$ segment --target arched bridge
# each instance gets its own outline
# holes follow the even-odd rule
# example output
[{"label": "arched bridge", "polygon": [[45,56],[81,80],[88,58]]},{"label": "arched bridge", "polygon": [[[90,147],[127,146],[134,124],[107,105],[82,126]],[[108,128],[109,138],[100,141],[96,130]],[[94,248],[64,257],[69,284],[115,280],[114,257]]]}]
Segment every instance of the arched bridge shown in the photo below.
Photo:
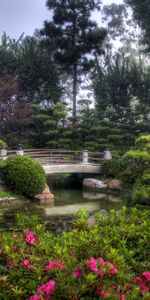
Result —
[{"label": "arched bridge", "polygon": [[46,174],[63,173],[88,173],[99,174],[101,170],[101,163],[104,159],[108,159],[106,157],[106,153],[100,152],[89,152],[86,150],[81,151],[73,150],[51,149],[29,149],[31,150],[26,150],[8,151],[7,153],[7,157],[5,158],[8,158],[15,155],[20,155],[29,156],[39,161],[42,165],[46,173]]}]

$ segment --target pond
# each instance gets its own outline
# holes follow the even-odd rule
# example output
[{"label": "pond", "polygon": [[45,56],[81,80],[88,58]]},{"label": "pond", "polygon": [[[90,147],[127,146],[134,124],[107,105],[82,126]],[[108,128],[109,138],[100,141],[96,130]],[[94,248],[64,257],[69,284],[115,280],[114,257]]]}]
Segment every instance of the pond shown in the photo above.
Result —
[{"label": "pond", "polygon": [[90,214],[99,211],[103,209],[108,211],[112,209],[119,210],[123,204],[119,196],[110,195],[106,195],[101,193],[86,192],[72,187],[68,189],[60,188],[56,188],[52,190],[55,195],[55,200],[49,205],[41,205],[34,202],[34,203],[29,200],[27,201],[20,201],[19,204],[12,207],[0,207],[0,231],[7,228],[11,229],[15,228],[16,224],[16,213],[23,213],[29,216],[33,215],[38,215],[41,222],[46,222],[48,229],[54,232],[59,232],[63,230],[67,231],[71,229],[73,225],[74,213],[78,211],[80,208],[84,208],[89,211]]}]

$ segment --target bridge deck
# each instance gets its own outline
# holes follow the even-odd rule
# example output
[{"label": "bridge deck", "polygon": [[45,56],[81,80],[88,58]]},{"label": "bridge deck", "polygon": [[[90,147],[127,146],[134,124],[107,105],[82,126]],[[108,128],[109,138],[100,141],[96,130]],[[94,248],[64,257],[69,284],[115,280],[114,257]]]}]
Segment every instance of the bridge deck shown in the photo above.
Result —
[{"label": "bridge deck", "polygon": [[77,164],[57,164],[47,165],[43,165],[44,171],[45,169],[46,174],[63,173],[88,173],[99,174],[100,172],[100,167],[99,165],[89,164],[83,164],[79,163]]},{"label": "bridge deck", "polygon": [[87,150],[79,151],[75,150],[53,149],[30,149],[22,151],[10,150],[9,150],[5,159],[10,158],[16,155],[20,155],[29,156],[39,161],[43,167],[46,173],[46,174],[63,173],[88,173],[99,174],[101,170],[100,169],[101,162],[104,160],[103,155],[103,153],[99,152],[88,152]]}]

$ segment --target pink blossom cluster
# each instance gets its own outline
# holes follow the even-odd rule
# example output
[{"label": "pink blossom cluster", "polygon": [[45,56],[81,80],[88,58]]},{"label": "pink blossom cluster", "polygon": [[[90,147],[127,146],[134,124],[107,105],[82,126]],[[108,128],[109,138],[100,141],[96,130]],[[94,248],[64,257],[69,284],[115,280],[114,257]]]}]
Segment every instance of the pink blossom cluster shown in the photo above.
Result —
[{"label": "pink blossom cluster", "polygon": [[60,270],[64,264],[64,261],[63,261],[59,263],[55,261],[51,261],[43,268],[46,270],[51,270],[56,269]]},{"label": "pink blossom cluster", "polygon": [[110,297],[110,296],[112,292],[113,291],[114,291],[113,296],[117,299],[121,300],[125,300],[125,296],[124,294],[120,294],[117,290],[118,290],[118,287],[116,286],[111,286],[108,288],[105,287],[105,285],[100,286],[102,287],[97,287],[96,289],[99,295],[100,294],[103,298],[107,298]]},{"label": "pink blossom cluster", "polygon": [[[49,300],[51,299],[51,293],[55,290],[55,286],[56,284],[55,280],[51,280],[46,283],[38,287],[37,290],[42,297],[42,299]],[[40,296],[39,297],[36,293],[35,295],[31,296],[29,300],[39,300],[41,299]]]},{"label": "pink blossom cluster", "polygon": [[[96,273],[97,273],[98,276],[102,277],[105,275],[116,275],[118,272],[117,268],[112,264],[110,262],[104,261],[104,259],[100,257],[101,258],[96,259],[92,257],[91,256],[90,260],[85,263],[85,267]],[[105,290],[105,286],[103,285],[100,287],[96,287],[97,292],[104,298],[108,298],[109,297],[111,292],[115,289],[117,289],[117,286],[113,286],[109,288],[107,289],[109,290]],[[74,277],[81,277],[83,274],[82,268],[79,268],[75,270],[74,271],[73,273]],[[116,292],[114,295],[114,296],[119,297],[120,300],[124,300],[125,298],[125,296],[124,295],[120,295]]]},{"label": "pink blossom cluster", "polygon": [[[118,273],[118,271],[116,267],[112,264],[108,262],[105,262],[101,257],[97,259],[94,259],[92,256],[89,261],[85,263],[85,266],[91,270],[92,271],[96,273],[101,277],[102,277],[107,274],[112,275],[114,275]],[[80,277],[82,274],[82,270],[80,267],[73,272],[73,275],[76,277]]]},{"label": "pink blossom cluster", "polygon": [[31,265],[28,259],[26,259],[22,261],[23,265],[24,266],[28,268],[28,269],[32,269],[33,267],[33,265]]},{"label": "pink blossom cluster", "polygon": [[[83,268],[81,267],[73,271],[73,276],[77,278],[79,278],[83,275],[85,275],[88,271],[89,270],[95,273],[101,278],[104,276],[108,275],[116,275],[118,272],[117,267],[110,263],[111,262],[104,261],[104,259],[100,257],[101,258],[96,259],[92,257],[88,260],[90,261],[85,262]],[[99,286],[95,287],[98,294],[103,298],[108,298],[112,295],[117,300],[125,300],[126,298],[126,294],[131,290],[131,286],[127,285],[123,290],[123,292],[120,291],[120,287],[116,285],[107,286],[103,283]],[[40,300],[41,298],[45,300],[50,300],[51,298],[51,293],[54,292],[56,283],[55,280],[50,280],[37,288],[37,290],[38,294],[32,295],[29,300]],[[132,281],[135,283],[141,286],[141,295],[144,295],[145,292],[149,292],[150,290],[149,286],[147,285],[150,285],[150,272],[143,272],[141,277],[137,277]],[[58,271],[62,270],[63,264],[64,266],[64,261],[61,262],[51,261],[43,268],[46,270],[52,270],[57,269]],[[25,259],[22,264],[26,267],[30,269],[33,267],[30,263],[29,260]]]},{"label": "pink blossom cluster", "polygon": [[144,293],[149,292],[150,290],[150,286],[149,288],[150,284],[150,272],[143,272],[142,275],[142,277],[136,277],[134,280],[135,283],[139,285],[140,285],[141,289],[141,294],[144,295]]},{"label": "pink blossom cluster", "polygon": [[24,232],[26,239],[27,243],[31,244],[31,245],[35,244],[36,240],[34,233],[30,231],[24,231]]}]

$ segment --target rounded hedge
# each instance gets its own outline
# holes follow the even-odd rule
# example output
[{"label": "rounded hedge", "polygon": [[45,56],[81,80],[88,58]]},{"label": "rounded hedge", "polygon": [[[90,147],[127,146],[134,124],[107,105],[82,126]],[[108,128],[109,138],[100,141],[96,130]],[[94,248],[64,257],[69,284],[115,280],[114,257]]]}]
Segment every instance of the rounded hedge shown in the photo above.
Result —
[{"label": "rounded hedge", "polygon": [[46,176],[44,171],[40,163],[30,157],[24,156],[17,156],[7,160],[4,173],[5,181],[9,188],[10,189],[20,194],[22,194],[28,197],[32,197],[37,194],[41,193],[45,185],[46,181]]}]

